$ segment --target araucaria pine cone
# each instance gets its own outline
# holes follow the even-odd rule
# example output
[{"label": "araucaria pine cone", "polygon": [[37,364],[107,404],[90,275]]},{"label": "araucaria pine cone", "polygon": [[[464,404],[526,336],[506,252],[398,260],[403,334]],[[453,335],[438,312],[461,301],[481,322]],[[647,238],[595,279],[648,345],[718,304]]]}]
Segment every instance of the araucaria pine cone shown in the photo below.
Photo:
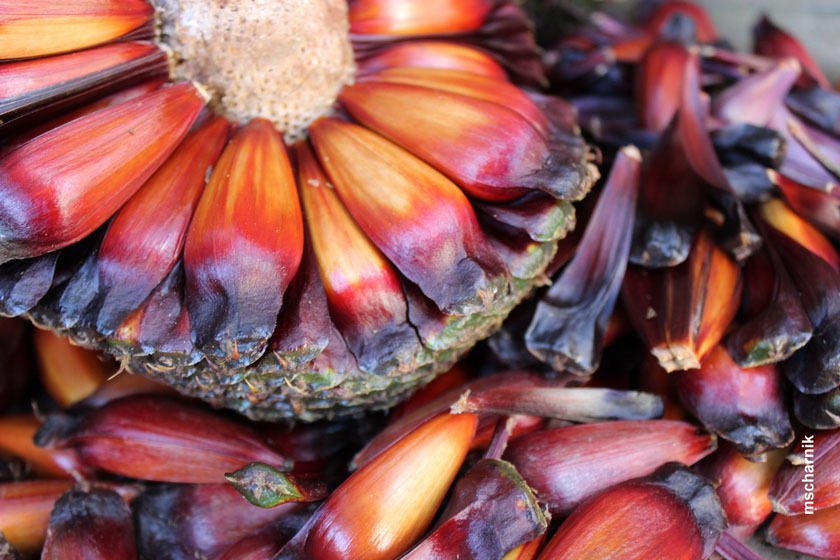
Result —
[{"label": "araucaria pine cone", "polygon": [[478,340],[489,335],[533,286],[542,283],[559,241],[574,224],[573,201],[582,198],[598,175],[569,105],[526,89],[545,82],[527,18],[512,0],[305,0],[154,0],[0,0],[0,273],[0,314],[27,317],[37,324],[114,355],[129,369],[163,380],[183,392],[258,418],[300,417],[310,419],[388,405],[448,367]]}]

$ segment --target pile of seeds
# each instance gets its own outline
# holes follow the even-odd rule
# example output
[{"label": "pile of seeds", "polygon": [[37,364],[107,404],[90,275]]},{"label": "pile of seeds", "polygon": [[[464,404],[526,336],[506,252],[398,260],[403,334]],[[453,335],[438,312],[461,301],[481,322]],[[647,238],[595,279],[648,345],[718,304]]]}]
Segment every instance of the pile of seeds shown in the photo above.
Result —
[{"label": "pile of seeds", "polygon": [[8,318],[0,324],[0,557],[131,559],[570,559],[757,559],[749,539],[758,536],[774,546],[821,558],[840,558],[840,252],[840,99],[799,41],[765,18],[755,27],[755,54],[732,52],[699,7],[683,2],[666,2],[633,24],[549,2],[571,25],[544,35],[553,89],[578,107],[582,129],[602,152],[604,179],[579,207],[580,224],[554,257],[552,284],[519,309],[490,343],[386,414],[298,425],[246,421],[127,372],[64,339]]}]

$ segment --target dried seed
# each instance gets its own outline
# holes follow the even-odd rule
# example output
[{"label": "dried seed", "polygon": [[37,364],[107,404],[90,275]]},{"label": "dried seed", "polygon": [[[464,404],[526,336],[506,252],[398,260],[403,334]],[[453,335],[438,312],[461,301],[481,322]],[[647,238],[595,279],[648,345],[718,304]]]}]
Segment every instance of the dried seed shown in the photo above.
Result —
[{"label": "dried seed", "polygon": [[555,369],[583,375],[590,374],[599,366],[607,325],[620,291],[629,252],[639,181],[640,155],[636,147],[627,147],[620,151],[573,258],[540,301],[525,335],[525,342],[530,352]]},{"label": "dried seed", "polygon": [[578,163],[564,153],[552,153],[556,148],[522,116],[503,105],[503,96],[492,102],[443,91],[403,84],[363,82],[344,89],[339,100],[356,119],[399,144],[435,167],[472,195],[483,200],[498,201],[512,200],[532,189],[541,190],[557,198],[580,199],[591,185],[580,182],[589,173],[577,167]]},{"label": "dried seed", "polygon": [[[327,179],[310,149],[302,144],[295,152],[299,170],[300,194],[307,220],[307,230],[329,306],[331,317],[364,371],[387,371],[418,352],[420,343],[413,326],[408,323],[408,306],[398,272],[356,223]],[[377,298],[370,298],[369,293],[377,293]]]},{"label": "dried seed", "polygon": [[283,296],[297,271],[303,255],[303,218],[296,190],[295,179],[283,140],[270,122],[263,119],[255,119],[237,131],[217,162],[197,206],[187,234],[184,251],[186,298],[195,344],[213,362],[231,367],[250,364],[262,355],[275,328]]},{"label": "dried seed", "polygon": [[[125,320],[132,311],[138,308],[174,268],[181,255],[188,226],[203,189],[207,173],[216,161],[227,140],[230,125],[223,117],[215,117],[190,133],[167,160],[146,183],[115,215],[101,244],[98,256],[99,280],[97,328],[101,333],[110,334]],[[162,208],[167,210],[162,217]]]},{"label": "dried seed", "polygon": [[19,133],[27,126],[40,124],[43,118],[52,116],[61,111],[95,99],[103,94],[110,93],[143,80],[165,76],[167,69],[166,55],[156,45],[140,42],[120,42],[87,50],[51,57],[5,63],[0,68],[0,117],[4,118],[0,126],[7,133],[9,129]]},{"label": "dried seed", "polygon": [[501,81],[507,80],[507,75],[503,67],[490,56],[477,48],[453,42],[434,40],[420,40],[393,44],[360,61],[357,61],[357,76],[372,74],[391,68],[413,68],[417,67],[455,70],[472,73]]}]

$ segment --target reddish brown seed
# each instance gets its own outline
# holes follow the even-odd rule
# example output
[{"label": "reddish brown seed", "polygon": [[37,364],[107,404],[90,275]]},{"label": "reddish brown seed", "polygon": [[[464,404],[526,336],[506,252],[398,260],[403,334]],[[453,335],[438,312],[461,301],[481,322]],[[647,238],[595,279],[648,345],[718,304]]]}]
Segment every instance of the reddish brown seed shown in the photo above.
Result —
[{"label": "reddish brown seed", "polygon": [[369,57],[357,62],[359,75],[371,74],[390,68],[418,67],[457,70],[471,73],[503,81],[507,80],[507,75],[503,67],[489,55],[477,48],[453,42],[427,40],[429,41],[414,41],[397,43],[376,53]]},{"label": "reddish brown seed", "polygon": [[368,81],[410,85],[453,93],[502,105],[516,112],[530,122],[532,126],[546,137],[550,134],[549,121],[531,97],[518,87],[503,80],[480,76],[470,72],[448,69],[400,67],[381,71],[369,77]]},{"label": "reddish brown seed", "polygon": [[493,102],[444,91],[411,85],[367,81],[343,89],[340,100],[354,118],[410,151],[439,170],[471,195],[487,201],[510,201],[534,189],[544,191],[557,198],[577,199],[582,197],[590,185],[580,179],[585,176],[579,172],[570,173],[562,157],[554,157],[550,143],[525,117],[502,104],[505,98],[501,95]]},{"label": "reddish brown seed", "polygon": [[766,454],[763,462],[752,461],[744,457],[731,444],[724,444],[717,452],[695,465],[693,469],[713,482],[729,523],[728,532],[740,539],[747,539],[772,514],[772,506],[768,492],[773,477],[784,460],[785,450],[777,450]]},{"label": "reddish brown seed", "polygon": [[352,3],[349,12],[350,28],[352,33],[371,35],[427,35],[446,34],[476,30],[481,26],[494,4],[491,0],[467,0],[456,4],[446,0],[434,0],[430,2],[422,0],[362,0]]},{"label": "reddish brown seed", "polygon": [[248,502],[228,483],[223,484],[165,485],[149,488],[132,503],[137,527],[137,542],[141,558],[214,558],[244,538],[280,523],[274,535],[285,534],[287,539],[306,521],[310,512],[309,505],[289,504],[269,509],[260,508]]},{"label": "reddish brown seed", "polygon": [[154,8],[142,0],[85,0],[72,2],[49,0],[28,0],[24,3],[14,0],[2,0],[0,4],[0,59],[12,59],[37,57],[78,50],[113,40],[140,26],[154,15]]},{"label": "reddish brown seed", "polygon": [[772,170],[768,172],[772,180],[781,191],[786,201],[792,209],[822,230],[827,235],[836,240],[840,237],[840,193],[835,188],[829,192],[809,187]]},{"label": "reddish brown seed", "polygon": [[0,65],[0,115],[3,119],[0,125],[4,130],[23,131],[25,127],[33,125],[37,128],[44,124],[43,119],[83,103],[95,100],[104,94],[115,92],[144,78],[159,78],[167,72],[166,54],[154,44],[142,42],[119,42],[87,50],[51,57],[12,62]]},{"label": "reddish brown seed", "polygon": [[824,89],[831,89],[831,85],[827,78],[809,52],[796,38],[777,26],[765,15],[761,19],[753,29],[754,52],[762,55],[779,58],[784,57],[792,57],[801,63],[806,73],[799,79],[798,85],[805,87],[811,86],[815,83]]},{"label": "reddish brown seed", "polygon": [[[365,234],[348,211],[324,173],[308,146],[303,144],[295,151],[299,172],[300,194],[307,221],[307,231],[330,309],[330,315],[358,361],[359,367],[365,371],[385,370],[419,351],[420,343],[413,326],[408,323],[408,305],[403,290],[401,277],[386,257]],[[372,293],[378,294],[375,299],[368,296]]]},{"label": "reddish brown seed", "polygon": [[394,558],[402,553],[426,531],[463,461],[477,426],[477,416],[469,414],[459,415],[444,414],[427,422],[385,451],[352,475],[332,493],[319,511],[306,543],[306,551],[318,559],[361,558],[373,560]]},{"label": "reddish brown seed", "polygon": [[779,514],[775,515],[766,532],[767,541],[774,546],[821,558],[840,558],[840,506],[819,510],[812,515],[785,516]]},{"label": "reddish brown seed", "polygon": [[0,149],[0,157],[38,136],[53,129],[68,123],[73,120],[105,108],[111,107],[153,91],[157,89],[166,83],[166,78],[155,78],[135,86],[126,88],[96,100],[88,104],[73,110],[64,112],[53,118],[26,129],[8,140]]},{"label": "reddish brown seed", "polygon": [[785,447],[793,441],[794,432],[789,420],[785,402],[781,373],[774,364],[743,369],[735,363],[723,346],[717,346],[708,355],[698,370],[675,372],[674,386],[683,404],[689,412],[701,421],[705,427],[723,438],[733,442],[741,453],[753,456],[759,455],[771,449]]},{"label": "reddish brown seed", "polygon": [[[507,272],[505,266],[489,245],[468,199],[455,184],[411,153],[366,128],[334,119],[320,119],[310,127],[311,139],[318,157],[344,206],[363,232],[394,266],[446,314],[467,314],[481,310],[505,287]],[[376,186],[389,184],[386,193]],[[385,84],[381,87],[409,87]]]},{"label": "reddish brown seed", "polygon": [[86,398],[92,394],[104,384],[108,378],[116,372],[116,366],[113,362],[107,361],[94,351],[71,344],[69,340],[49,331],[37,329],[34,334],[34,343],[39,366],[40,379],[48,393],[60,406],[65,408]]},{"label": "reddish brown seed", "polygon": [[642,123],[647,130],[661,132],[668,126],[679,107],[684,67],[688,59],[688,51],[681,43],[674,41],[661,41],[652,45],[646,52],[637,68],[636,79],[636,104]]},{"label": "reddish brown seed", "polygon": [[799,391],[810,395],[827,393],[840,386],[840,373],[836,362],[840,345],[840,278],[835,264],[840,257],[831,244],[824,236],[786,208],[783,202],[772,206],[773,214],[766,217],[766,204],[759,225],[763,228],[765,237],[779,254],[795,284],[802,303],[814,330],[810,341],[780,365],[784,374]]},{"label": "reddish brown seed", "polygon": [[[58,433],[49,444],[56,447],[76,449],[86,464],[117,474],[142,480],[194,483],[217,483],[223,481],[225,473],[236,470],[252,462],[261,462],[282,468],[286,466],[286,459],[268,447],[260,437],[248,427],[187,401],[158,395],[136,395],[113,401],[100,408],[86,413],[78,420],[79,426],[70,426],[66,433]],[[42,431],[44,439],[48,439],[52,425],[49,418]],[[60,428],[62,418],[56,418],[55,423]]]},{"label": "reddish brown seed", "polygon": [[77,473],[85,475],[89,473],[89,468],[85,467],[74,450],[45,449],[35,445],[33,439],[42,422],[30,413],[19,413],[0,416],[0,450],[5,451],[23,459],[28,463],[36,476],[47,478],[68,478]]},{"label": "reddish brown seed", "polygon": [[840,505],[840,430],[818,431],[806,431],[802,432],[797,446],[788,458],[788,462],[783,465],[774,478],[769,491],[774,510],[785,515],[799,515]]},{"label": "reddish brown seed", "polygon": [[716,444],[715,436],[703,432],[688,423],[662,420],[606,422],[569,426],[540,431],[525,435],[510,442],[505,458],[514,464],[525,479],[547,505],[553,515],[561,515],[569,512],[584,500],[600,491],[613,485],[640,476],[646,476],[665,463],[676,460],[690,466],[715,450]]},{"label": "reddish brown seed", "polygon": [[448,504],[436,528],[402,558],[409,560],[445,560],[450,558],[481,560],[504,557],[505,553],[537,538],[546,531],[548,520],[532,491],[510,463],[496,459],[483,458],[454,485]]},{"label": "reddish brown seed", "polygon": [[780,362],[788,358],[811,340],[813,328],[798,290],[776,251],[773,247],[765,247],[751,257],[743,268],[744,280],[744,293],[741,304],[742,322],[733,328],[726,338],[726,348],[734,360],[742,367],[752,367]]},{"label": "reddish brown seed", "polygon": [[715,245],[710,231],[703,231],[697,235],[688,260],[678,266],[662,270],[651,270],[634,267],[628,268],[622,289],[624,306],[634,326],[665,370],[670,371],[699,368],[702,361],[719,342],[737,312],[742,283],[740,270],[734,261]]},{"label": "reddish brown seed", "polygon": [[540,560],[601,560],[605,558],[620,558],[624,560],[646,560],[657,557],[679,560],[703,560],[711,555],[720,534],[726,526],[726,518],[710,483],[681,465],[671,464],[664,466],[650,477],[628,481],[609,489],[578,507],[563,523],[540,555]]},{"label": "reddish brown seed", "polygon": [[762,219],[768,224],[780,232],[789,237],[832,266],[836,271],[840,271],[840,255],[828,239],[806,220],[799,216],[787,205],[781,199],[773,199],[761,205],[759,209]]},{"label": "reddish brown seed", "polygon": [[303,255],[303,218],[297,194],[295,179],[283,140],[270,122],[264,119],[254,119],[236,132],[219,159],[198,204],[188,230],[183,256],[186,279],[186,298],[194,341],[207,357],[221,364],[240,366],[250,364],[263,354],[275,328],[283,296],[297,271]]},{"label": "reddish brown seed", "polygon": [[137,556],[131,510],[119,494],[111,490],[103,489],[76,489],[66,492],[56,503],[51,514],[45,542],[41,555],[41,560],[135,560]]},{"label": "reddish brown seed", "polygon": [[6,155],[0,162],[0,229],[4,241],[0,249],[0,262],[36,256],[70,245],[93,231],[102,224],[135,193],[172,152],[187,132],[204,104],[204,100],[190,83],[160,89],[118,105],[88,115],[45,133]]},{"label": "reddish brown seed", "polygon": [[34,555],[43,545],[52,508],[56,500],[68,489],[72,486],[72,481],[64,480],[30,480],[0,484],[0,529],[8,541],[24,555]]},{"label": "reddish brown seed", "polygon": [[[100,247],[97,262],[99,270],[99,310],[96,324],[100,333],[111,334],[133,310],[138,308],[171,271],[181,257],[188,226],[204,187],[207,173],[215,163],[227,140],[230,126],[226,119],[217,116],[190,133],[167,160],[135,195],[114,216]],[[163,207],[168,211],[162,216],[160,211]]]}]

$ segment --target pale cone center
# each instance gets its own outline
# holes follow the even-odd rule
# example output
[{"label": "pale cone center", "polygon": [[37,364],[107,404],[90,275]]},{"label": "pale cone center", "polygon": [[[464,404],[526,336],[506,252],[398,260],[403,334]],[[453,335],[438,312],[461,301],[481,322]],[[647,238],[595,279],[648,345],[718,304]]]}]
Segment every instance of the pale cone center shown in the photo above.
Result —
[{"label": "pale cone center", "polygon": [[158,41],[172,52],[171,76],[175,81],[188,80],[198,82],[212,95],[212,107],[237,123],[262,116],[272,121],[289,141],[304,137],[307,126],[319,117],[330,113],[337,96],[343,86],[352,82],[355,70],[352,46],[350,42],[346,0],[153,0],[158,12]]}]

